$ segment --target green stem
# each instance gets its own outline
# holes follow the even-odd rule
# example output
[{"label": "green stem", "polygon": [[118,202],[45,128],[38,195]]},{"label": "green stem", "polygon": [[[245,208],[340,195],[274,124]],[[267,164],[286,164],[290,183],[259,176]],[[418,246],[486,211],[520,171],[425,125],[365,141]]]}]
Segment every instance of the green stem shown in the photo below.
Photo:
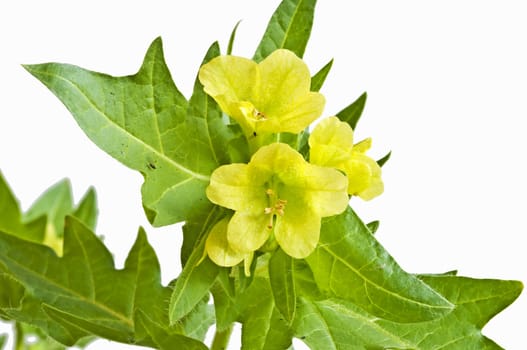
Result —
[{"label": "green stem", "polygon": [[231,324],[223,331],[216,331],[215,335],[214,336],[211,348],[211,350],[226,350],[228,346],[230,338],[233,328],[233,324]]},{"label": "green stem", "polygon": [[19,322],[15,322],[14,329],[15,340],[14,341],[14,350],[23,350],[24,348],[24,330],[23,332],[22,326]]}]

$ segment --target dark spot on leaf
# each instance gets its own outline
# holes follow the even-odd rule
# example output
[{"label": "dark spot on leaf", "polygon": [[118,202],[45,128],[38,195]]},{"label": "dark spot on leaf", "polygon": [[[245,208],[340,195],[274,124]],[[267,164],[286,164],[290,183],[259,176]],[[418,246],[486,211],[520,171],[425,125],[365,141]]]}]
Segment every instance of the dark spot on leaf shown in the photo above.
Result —
[{"label": "dark spot on leaf", "polygon": [[155,170],[156,168],[155,164],[154,164],[151,162],[150,161],[147,165],[148,168],[152,170]]}]

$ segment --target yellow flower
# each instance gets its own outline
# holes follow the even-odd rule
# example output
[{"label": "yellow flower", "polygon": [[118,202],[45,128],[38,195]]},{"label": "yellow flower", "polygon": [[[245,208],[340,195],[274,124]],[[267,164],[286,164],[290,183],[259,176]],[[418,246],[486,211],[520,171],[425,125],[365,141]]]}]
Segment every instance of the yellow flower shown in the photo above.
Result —
[{"label": "yellow flower", "polygon": [[310,162],[318,165],[336,168],[341,170],[347,174],[349,182],[348,187],[348,193],[351,195],[356,195],[365,200],[369,200],[383,193],[384,187],[381,177],[381,169],[377,162],[364,154],[371,148],[371,138],[366,139],[354,145],[353,142],[353,131],[349,124],[341,121],[336,117],[330,117],[321,121],[315,128],[309,138],[310,152]]},{"label": "yellow flower", "polygon": [[222,110],[238,122],[247,136],[258,134],[287,132],[298,133],[303,130],[313,121],[320,116],[324,108],[325,100],[322,94],[310,91],[310,74],[307,65],[291,51],[283,49],[278,49],[271,54],[259,64],[249,59],[229,55],[216,57],[201,67],[199,74],[199,80],[203,84],[205,92],[214,98]]},{"label": "yellow flower", "polygon": [[232,164],[219,167],[211,174],[211,180],[206,192],[208,197],[212,202],[235,211],[227,226],[226,235],[229,249],[237,254],[233,262],[241,259],[244,254],[252,253],[260,248],[270,239],[274,239],[285,252],[294,258],[306,258],[315,248],[319,239],[321,218],[338,214],[344,211],[348,204],[347,187],[347,178],[339,170],[312,165],[305,161],[301,154],[285,144],[275,143],[262,147],[254,154],[248,164]]}]

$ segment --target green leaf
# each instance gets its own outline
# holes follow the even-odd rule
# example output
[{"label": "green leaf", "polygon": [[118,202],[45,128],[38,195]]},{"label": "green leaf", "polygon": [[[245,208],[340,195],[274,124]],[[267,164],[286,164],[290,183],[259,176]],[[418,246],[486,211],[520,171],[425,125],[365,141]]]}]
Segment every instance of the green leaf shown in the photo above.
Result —
[{"label": "green leaf", "polygon": [[328,63],[317,72],[311,79],[311,91],[315,91],[318,92],[322,86],[326,79],[331,69],[333,63],[333,59],[331,59]]},{"label": "green leaf", "polygon": [[0,312],[6,309],[10,308],[14,308],[18,307],[21,303],[25,293],[24,287],[13,278],[9,274],[2,272],[2,265],[0,265]]},{"label": "green leaf", "polygon": [[170,300],[169,309],[170,321],[172,325],[188,314],[209,292],[218,274],[220,267],[212,262],[208,257],[203,260],[205,240],[203,238],[190,257],[177,280]]},{"label": "green leaf", "polygon": [[32,205],[24,215],[24,221],[31,221],[43,216],[47,216],[46,237],[62,237],[64,229],[64,218],[73,211],[73,201],[71,185],[70,181],[67,179],[63,179],[46,190]]},{"label": "green leaf", "polygon": [[270,283],[276,307],[287,322],[290,323],[294,320],[296,305],[296,293],[294,279],[293,259],[282,251],[281,249],[278,249],[271,258],[269,262],[269,273]]},{"label": "green leaf", "polygon": [[275,50],[282,48],[288,49],[294,52],[298,57],[302,58],[310,36],[313,23],[313,19],[316,0],[283,0],[273,14],[269,22],[266,30],[257,48],[253,59],[258,62],[262,60]]},{"label": "green leaf", "polygon": [[0,334],[0,350],[4,348],[4,346],[7,341],[7,335],[5,334]]},{"label": "green leaf", "polygon": [[216,280],[216,281],[211,289],[213,295],[216,320],[216,329],[220,331],[225,331],[231,324],[237,320],[240,313],[239,301],[236,297],[234,282],[229,276],[227,269],[221,269]]},{"label": "green leaf", "polygon": [[241,21],[241,20],[237,22],[232,31],[230,37],[228,45],[227,54],[227,55],[231,55],[232,53],[233,46],[235,39],[237,30]]},{"label": "green leaf", "polygon": [[23,221],[19,206],[17,201],[10,189],[1,172],[0,173],[0,214],[0,231],[31,241],[38,242],[43,242],[44,238],[46,223],[46,217],[41,217],[29,222],[25,222]]},{"label": "green leaf", "polygon": [[65,179],[55,184],[48,189],[35,201],[27,212],[23,214],[20,211],[17,201],[0,173],[0,209],[5,215],[0,216],[0,230],[36,243],[42,243],[54,249],[58,255],[62,254],[62,239],[64,228],[64,220],[66,215],[72,215],[77,217],[92,228],[96,225],[97,205],[95,191],[91,188],[79,203],[76,209],[73,205],[73,196],[69,180]]},{"label": "green leaf", "polygon": [[227,215],[225,208],[215,205],[210,211],[194,213],[185,224],[182,229],[183,233],[183,243],[181,251],[181,263],[184,268],[186,263],[205,234],[207,234],[214,225],[215,224]]},{"label": "green leaf", "polygon": [[375,239],[367,227],[360,220],[349,207],[343,214],[323,220],[319,245],[313,254],[306,259],[313,272],[315,280],[321,291],[327,295],[349,300],[373,315],[400,322],[416,322],[434,319],[444,315],[452,311],[453,305],[415,276],[404,272],[394,260]]},{"label": "green leaf", "polygon": [[66,216],[74,211],[73,206],[73,199],[71,185],[68,179],[64,179],[52,186],[47,190],[36,200],[23,217],[25,221],[30,221],[35,220],[40,217],[46,217],[47,220],[43,243],[52,248],[60,255],[62,254],[62,240],[64,228],[64,220]]},{"label": "green leaf", "polygon": [[90,334],[74,325],[60,323],[50,318],[49,315],[44,312],[41,301],[35,298],[29,293],[25,292],[21,304],[11,308],[5,308],[2,310],[9,319],[15,321],[19,324],[25,324],[37,327],[52,338],[65,345],[72,346],[76,344],[81,340],[89,336]]},{"label": "green leaf", "polygon": [[[77,329],[77,334],[70,334],[70,339],[57,337],[57,332],[48,332],[62,342],[71,345],[83,335],[92,334],[125,343],[135,343],[151,346],[155,343],[152,338],[136,339],[136,333],[144,334],[143,325],[149,329],[163,325],[165,333],[171,336],[176,331],[168,328],[168,315],[164,302],[168,301],[171,290],[160,285],[160,274],[158,261],[153,250],[147,241],[144,231],[140,230],[136,241],[127,259],[123,270],[115,270],[112,256],[98,238],[82,224],[72,217],[67,217],[64,235],[64,254],[62,258],[57,257],[49,248],[0,233],[0,264],[4,265],[9,274],[28,290],[34,299],[39,303],[47,316],[55,323],[68,326],[66,330]],[[145,325],[145,320],[138,324],[136,319],[138,312],[143,312],[155,325]]]},{"label": "green leaf", "polygon": [[302,295],[298,299],[297,317],[294,323],[295,335],[301,339],[314,349],[452,349],[502,349],[481,334],[481,329],[490,318],[507,306],[519,295],[522,289],[522,284],[516,281],[480,280],[450,275],[420,276],[424,281],[443,295],[456,306],[452,312],[434,320],[414,323],[398,323],[376,317],[349,301],[333,298],[325,299],[319,295],[314,295],[312,290],[317,288],[309,280],[309,274],[305,272],[294,276],[305,286],[299,290]]},{"label": "green leaf", "polygon": [[[230,163],[228,151],[228,144],[234,138],[234,134],[224,122],[221,110],[213,98],[206,94],[198,78],[196,77],[193,93],[189,101],[187,113],[187,118],[185,123],[176,128],[175,136],[179,139],[184,139],[189,137],[189,135],[199,135],[201,141],[207,143],[207,149],[211,150],[211,154],[213,158],[215,166]],[[219,44],[216,41],[208,50],[202,64],[205,64],[220,54]],[[192,154],[193,158],[198,156]]]},{"label": "green leaf", "polygon": [[165,350],[183,349],[187,350],[207,350],[208,348],[202,343],[179,334],[167,334],[163,328],[158,326],[155,322],[147,317],[145,313],[139,311],[137,321],[141,328],[145,330],[145,334],[153,341],[153,345],[156,349]]},{"label": "green leaf", "polygon": [[239,320],[242,324],[242,349],[255,350],[263,350],[286,349],[291,345],[292,339],[292,332],[274,305],[271,289],[269,283],[269,279],[260,277],[255,277],[251,285],[240,298],[240,305],[242,310],[241,315]]},{"label": "green leaf", "polygon": [[296,335],[313,349],[326,349],[330,350],[351,349],[414,349],[409,343],[396,334],[386,332],[374,322],[379,319],[360,311],[351,303],[341,302],[330,299],[315,301],[299,297],[298,320],[295,324]]},{"label": "green leaf", "polygon": [[90,188],[83,197],[72,214],[72,215],[78,219],[90,229],[95,230],[98,214],[97,200],[97,196],[94,188]]},{"label": "green leaf", "polygon": [[200,341],[204,341],[206,334],[209,329],[215,322],[215,316],[214,309],[213,305],[208,305],[208,297],[202,300],[180,323],[183,330],[183,334]]},{"label": "green leaf", "polygon": [[301,261],[294,261],[294,276],[298,294],[297,315],[293,324],[295,336],[301,339],[314,349],[378,349],[382,348],[405,349],[502,349],[481,334],[481,328],[496,314],[517,298],[523,287],[521,283],[516,281],[481,280],[455,276],[455,270],[439,275],[423,275],[419,277],[455,305],[454,311],[431,321],[411,323],[398,323],[374,316],[350,301],[325,296],[319,292],[312,273],[308,266]]},{"label": "green leaf", "polygon": [[146,55],[142,66],[137,74],[123,77],[114,77],[65,64],[52,63],[24,66],[27,70],[43,83],[65,104],[88,137],[102,149],[125,165],[142,173],[146,179],[142,187],[143,203],[149,220],[156,226],[162,226],[184,220],[193,211],[203,209],[211,205],[205,195],[205,188],[209,181],[209,174],[219,165],[215,160],[213,150],[207,140],[207,130],[195,129],[195,123],[186,124],[187,101],[175,85],[164,60],[161,39],[157,38],[151,45]]},{"label": "green leaf", "polygon": [[208,258],[203,259],[204,255],[204,248],[207,235],[211,228],[226,215],[225,209],[215,205],[209,212],[200,212],[195,214],[183,227],[184,240],[181,252],[181,256],[183,269],[175,283],[170,301],[169,308],[170,322],[174,323],[189,313],[209,292],[221,268],[215,264]]},{"label": "green leaf", "polygon": [[336,114],[337,117],[341,120],[348,123],[354,131],[364,109],[367,98],[367,93],[365,92],[351,104]]},{"label": "green leaf", "polygon": [[[25,323],[21,323],[16,325],[17,333],[22,334],[25,342],[24,346],[24,350],[66,350],[67,348],[62,344],[56,341],[45,333],[39,328]],[[87,336],[75,344],[75,348],[83,349],[93,341],[96,338],[94,337]]]}]

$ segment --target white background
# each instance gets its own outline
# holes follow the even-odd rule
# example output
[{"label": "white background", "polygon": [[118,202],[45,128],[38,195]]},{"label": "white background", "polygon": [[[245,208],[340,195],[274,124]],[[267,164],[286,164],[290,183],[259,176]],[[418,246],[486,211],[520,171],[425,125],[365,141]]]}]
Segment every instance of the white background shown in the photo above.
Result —
[{"label": "white background", "polygon": [[[357,139],[372,136],[374,144],[371,154],[379,158],[391,149],[394,155],[384,169],[385,195],[370,202],[351,201],[364,220],[381,219],[378,239],[408,272],[442,272],[455,269],[466,276],[527,280],[525,243],[527,186],[525,120],[527,116],[527,54],[526,50],[527,24],[523,1],[353,1],[319,0],[312,37],[304,57],[313,73],[334,57],[335,65],[322,91],[327,96],[326,117],[337,112],[366,90],[370,98],[356,134]],[[60,102],[45,87],[21,68],[20,63],[64,62],[115,75],[135,74],[152,39],[162,35],[167,61],[178,87],[189,97],[200,60],[213,40],[219,40],[224,51],[232,26],[242,19],[233,53],[250,58],[278,1],[223,0],[175,1],[32,1],[2,1],[0,7],[0,168],[25,209],[45,189],[65,176],[71,179],[76,200],[92,185],[98,190],[100,211],[98,233],[106,236],[106,242],[121,267],[140,224],[145,227],[162,263],[164,283],[175,277],[179,271],[180,226],[154,229],[145,220],[140,199],[141,176],[106,155],[90,142]],[[524,349],[527,318],[527,294],[523,294],[510,308],[491,320],[484,333],[507,349]],[[98,341],[88,349],[137,349],[129,346]]]}]

